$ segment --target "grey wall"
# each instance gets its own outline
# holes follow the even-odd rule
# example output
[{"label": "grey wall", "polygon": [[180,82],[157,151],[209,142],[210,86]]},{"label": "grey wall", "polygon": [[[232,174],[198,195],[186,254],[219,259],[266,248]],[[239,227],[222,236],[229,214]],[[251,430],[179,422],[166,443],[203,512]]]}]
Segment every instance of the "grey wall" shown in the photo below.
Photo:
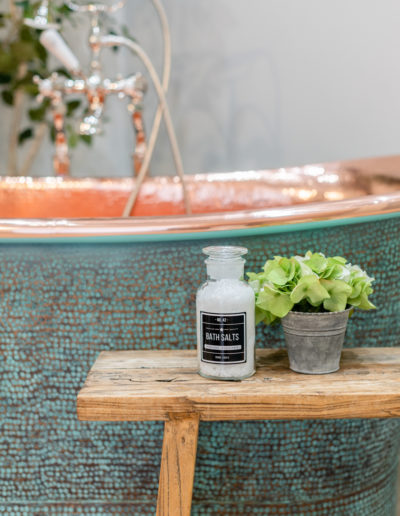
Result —
[{"label": "grey wall", "polygon": [[[272,167],[400,152],[400,3],[396,0],[300,0],[165,0],[173,37],[173,69],[169,100],[187,173]],[[73,154],[73,175],[130,175],[133,136],[123,105],[118,102],[109,102],[105,137],[97,139],[92,150],[82,146]],[[153,58],[157,66],[161,67],[161,41],[158,24],[149,0],[128,0],[128,5],[121,18]],[[171,174],[172,165],[167,138],[163,130],[151,168],[153,174]],[[140,68],[137,61],[123,53],[108,57],[108,70],[130,72]],[[50,150],[45,148],[35,164],[35,174],[51,174]],[[1,105],[1,165],[6,152],[7,112]],[[76,51],[81,52],[87,29],[80,25],[80,36],[69,39]],[[155,96],[150,92],[146,101],[147,126],[155,111]]]}]

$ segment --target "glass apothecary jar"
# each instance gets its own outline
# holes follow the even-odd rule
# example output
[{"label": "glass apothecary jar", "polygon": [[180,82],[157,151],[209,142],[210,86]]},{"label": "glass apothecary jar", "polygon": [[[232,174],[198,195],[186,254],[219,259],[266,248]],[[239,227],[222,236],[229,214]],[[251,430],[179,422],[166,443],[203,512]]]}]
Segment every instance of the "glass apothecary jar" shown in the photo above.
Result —
[{"label": "glass apothecary jar", "polygon": [[203,253],[209,256],[206,260],[208,279],[198,290],[196,299],[197,319],[197,338],[199,369],[199,374],[207,378],[225,380],[239,380],[252,376],[255,371],[255,298],[253,290],[244,280],[244,267],[245,261],[243,257],[247,252],[247,248],[227,246],[216,246],[203,249]]}]

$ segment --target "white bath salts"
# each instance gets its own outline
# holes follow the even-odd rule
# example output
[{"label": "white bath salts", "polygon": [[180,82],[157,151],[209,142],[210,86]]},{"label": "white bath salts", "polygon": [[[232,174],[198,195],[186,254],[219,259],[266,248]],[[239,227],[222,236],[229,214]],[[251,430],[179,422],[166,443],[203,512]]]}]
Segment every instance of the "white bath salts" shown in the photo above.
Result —
[{"label": "white bath salts", "polygon": [[206,260],[208,277],[207,282],[201,286],[197,293],[197,337],[199,368],[199,372],[202,376],[213,379],[238,380],[251,376],[255,371],[255,302],[253,289],[243,279],[245,260],[241,257],[248,252],[246,248],[223,246],[206,248],[202,251],[210,257]]}]

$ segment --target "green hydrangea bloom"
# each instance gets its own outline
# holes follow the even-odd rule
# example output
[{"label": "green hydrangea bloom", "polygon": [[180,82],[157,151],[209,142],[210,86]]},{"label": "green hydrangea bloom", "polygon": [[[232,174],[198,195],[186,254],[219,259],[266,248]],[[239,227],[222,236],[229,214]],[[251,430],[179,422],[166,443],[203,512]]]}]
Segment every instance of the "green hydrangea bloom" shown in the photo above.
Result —
[{"label": "green hydrangea bloom", "polygon": [[305,256],[294,256],[290,258],[275,256],[273,260],[267,260],[261,273],[248,273],[248,281],[256,296],[256,324],[262,321],[266,324],[270,324],[284,317],[290,310],[307,312],[340,311],[352,306],[367,310],[376,308],[367,297],[373,293],[372,284],[374,279],[370,277],[359,267],[350,263],[343,257],[326,257],[321,253],[313,253],[309,250]]}]

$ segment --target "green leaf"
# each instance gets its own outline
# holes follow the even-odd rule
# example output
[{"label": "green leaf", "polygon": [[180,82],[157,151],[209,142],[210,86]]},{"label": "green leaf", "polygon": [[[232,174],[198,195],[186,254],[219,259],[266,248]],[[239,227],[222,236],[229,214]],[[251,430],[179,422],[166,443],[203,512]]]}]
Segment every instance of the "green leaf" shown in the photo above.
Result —
[{"label": "green leaf", "polygon": [[91,145],[92,143],[92,135],[88,135],[80,134],[79,136],[81,141],[82,141],[87,145]]},{"label": "green leaf", "polygon": [[29,117],[32,122],[40,122],[45,119],[47,107],[44,103],[40,106],[41,107],[29,109],[28,113]]},{"label": "green leaf", "polygon": [[34,42],[35,47],[35,51],[37,55],[37,58],[41,61],[42,65],[46,66],[48,55],[47,49],[40,43],[40,40],[38,40]]},{"label": "green leaf", "polygon": [[22,144],[28,139],[32,138],[34,134],[34,132],[32,128],[27,128],[25,129],[19,133],[18,138],[18,142],[20,145]]},{"label": "green leaf", "polygon": [[14,95],[12,91],[8,90],[3,90],[1,93],[2,98],[4,102],[8,105],[12,106],[14,102]]},{"label": "green leaf", "polygon": [[277,282],[277,284],[284,284],[286,280],[286,275],[279,265],[279,261],[281,257],[275,257],[273,260],[269,260],[265,263],[264,268],[264,273],[265,279],[273,282],[273,283]]},{"label": "green leaf", "polygon": [[22,41],[30,43],[37,41],[37,39],[36,32],[32,29],[26,25],[22,24],[19,32],[19,36]]},{"label": "green leaf", "polygon": [[263,273],[258,273],[248,272],[246,274],[250,281],[255,281],[255,280],[259,281],[262,274]]},{"label": "green leaf", "polygon": [[39,93],[39,89],[37,85],[32,83],[33,84],[25,84],[23,87],[24,92],[33,97],[36,97]]},{"label": "green leaf", "polygon": [[33,12],[33,5],[30,4],[29,0],[15,0],[15,2],[14,2],[16,6],[21,8],[24,9],[24,15],[28,14],[27,13],[26,10],[28,10],[30,8],[32,8],[32,14]]},{"label": "green leaf", "polygon": [[293,290],[290,296],[292,302],[296,304],[299,303],[304,299],[306,299],[307,295],[309,289],[312,285],[316,278],[314,275],[308,275],[301,278],[296,286]]},{"label": "green leaf", "polygon": [[63,16],[68,16],[72,13],[75,12],[65,3],[62,4],[62,5],[55,8],[58,13]]},{"label": "green leaf", "polygon": [[315,254],[308,253],[309,258],[305,260],[305,264],[309,266],[312,270],[314,272],[318,274],[320,274],[326,269],[327,265],[327,260],[322,254],[318,253],[313,253]]},{"label": "green leaf", "polygon": [[265,311],[261,310],[260,308],[256,306],[255,309],[255,324],[257,325],[265,319]]},{"label": "green leaf", "polygon": [[318,277],[314,275],[308,275],[310,276],[305,276],[300,279],[297,285],[293,290],[290,296],[291,301],[296,304],[305,299],[314,306],[321,304],[324,300],[330,298],[329,294],[325,288],[321,285]]},{"label": "green leaf", "polygon": [[68,144],[70,148],[74,148],[77,146],[79,139],[78,134],[75,132],[69,132],[68,137]]},{"label": "green leaf", "polygon": [[376,309],[376,306],[371,303],[368,299],[368,294],[367,292],[363,292],[357,299],[351,300],[351,305],[356,306],[361,309],[366,310]]},{"label": "green leaf", "polygon": [[281,286],[285,285],[292,280],[295,274],[296,270],[296,266],[294,260],[289,260],[289,259],[276,256],[273,260],[267,261],[265,265],[264,270],[266,280],[271,282],[276,285]]},{"label": "green leaf", "polygon": [[55,143],[56,135],[56,130],[54,124],[51,124],[49,134],[50,140],[53,144]]},{"label": "green leaf", "polygon": [[6,84],[10,83],[12,78],[10,74],[1,73],[0,71],[0,84]]},{"label": "green leaf", "polygon": [[15,89],[16,88],[20,88],[24,86],[32,84],[33,80],[33,76],[34,74],[29,71],[21,78],[20,78],[14,82]]},{"label": "green leaf", "polygon": [[28,113],[30,120],[37,122],[39,121],[43,121],[45,118],[47,110],[48,109],[50,105],[50,100],[46,98],[40,106],[36,108],[32,108],[28,110]]},{"label": "green leaf", "polygon": [[272,314],[277,317],[281,318],[285,316],[292,309],[294,304],[291,300],[289,295],[272,289],[268,286],[264,286],[264,290],[259,293],[256,305],[263,310]]},{"label": "green leaf", "polygon": [[329,299],[324,300],[323,305],[325,309],[331,312],[341,311],[345,310],[347,305],[348,299],[352,292],[352,287],[343,281],[339,280],[327,280],[321,279],[321,285],[326,289],[330,296]]},{"label": "green leaf", "polygon": [[286,273],[282,269],[277,266],[275,267],[277,268],[271,268],[265,275],[266,279],[276,285],[282,286],[286,284],[287,282],[287,277]]},{"label": "green leaf", "polygon": [[283,258],[280,261],[280,265],[282,269],[286,272],[287,278],[287,282],[289,282],[294,278],[296,271],[296,264],[295,260],[291,259]]},{"label": "green leaf", "polygon": [[368,299],[368,296],[374,292],[371,286],[371,279],[363,277],[357,277],[354,284],[351,295],[348,302],[352,305],[357,307],[361,309],[368,310],[376,308]]},{"label": "green leaf", "polygon": [[338,256],[333,257],[328,260],[333,260],[337,262],[338,264],[345,265],[347,262],[346,258]]},{"label": "green leaf", "polygon": [[351,299],[356,298],[358,298],[361,294],[363,290],[364,286],[363,282],[361,279],[358,281],[354,281],[352,287],[352,292],[350,296]]},{"label": "green leaf", "polygon": [[0,48],[0,71],[2,74],[6,74],[11,75],[16,71],[18,65],[12,57],[9,52],[4,50]]},{"label": "green leaf", "polygon": [[37,56],[34,43],[21,40],[17,40],[10,45],[10,52],[13,58],[17,63],[28,62],[34,59]]},{"label": "green leaf", "polygon": [[265,316],[263,320],[264,324],[269,325],[270,325],[275,322],[279,320],[279,318],[278,318],[274,315],[269,312],[265,313],[267,314],[264,314]]},{"label": "green leaf", "polygon": [[66,107],[67,109],[66,116],[68,117],[72,116],[74,114],[75,110],[79,108],[81,104],[81,101],[79,100],[71,100],[66,103]]},{"label": "green leaf", "polygon": [[304,277],[302,276],[312,275],[313,272],[309,266],[305,264],[303,259],[300,259],[303,257],[294,257],[294,259],[297,265],[296,270],[297,274],[299,278]]},{"label": "green leaf", "polygon": [[62,68],[58,68],[54,71],[59,75],[61,75],[66,77],[70,79],[72,79],[72,77],[71,75],[66,69]]},{"label": "green leaf", "polygon": [[374,280],[367,275],[366,272],[361,269],[357,266],[351,266],[350,271],[350,284],[352,287],[352,292],[349,298],[349,304],[356,306],[362,309],[369,310],[375,308],[377,308],[368,300],[368,296],[374,292],[371,285]]}]

